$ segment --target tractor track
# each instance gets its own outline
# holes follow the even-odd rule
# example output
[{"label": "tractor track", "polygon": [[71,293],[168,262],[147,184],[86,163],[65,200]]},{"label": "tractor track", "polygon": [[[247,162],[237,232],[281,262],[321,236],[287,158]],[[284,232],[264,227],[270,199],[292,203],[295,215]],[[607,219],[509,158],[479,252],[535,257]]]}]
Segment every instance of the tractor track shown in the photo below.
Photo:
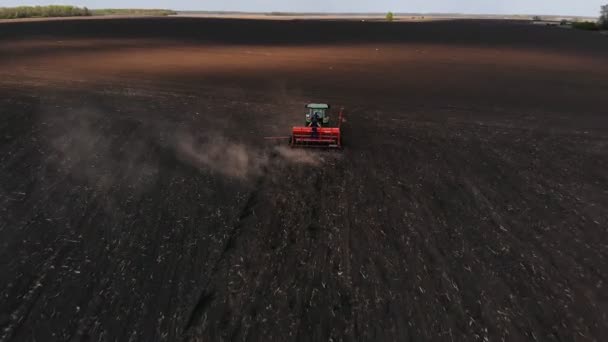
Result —
[{"label": "tractor track", "polygon": [[[253,188],[249,194],[239,214],[236,222],[232,225],[232,229],[228,232],[228,237],[220,254],[214,263],[205,285],[202,289],[200,294],[196,300],[196,303],[188,317],[187,323],[184,328],[186,335],[196,324],[200,325],[205,311],[214,299],[215,291],[209,288],[210,283],[214,280],[214,275],[219,271],[221,262],[225,262],[228,255],[235,247],[236,240],[238,239],[243,227],[243,221],[251,216],[255,216],[254,209],[257,203],[258,197],[264,186],[265,176],[270,170],[266,167],[262,169],[263,175],[258,177]],[[270,154],[270,163],[277,158],[276,152]]]}]

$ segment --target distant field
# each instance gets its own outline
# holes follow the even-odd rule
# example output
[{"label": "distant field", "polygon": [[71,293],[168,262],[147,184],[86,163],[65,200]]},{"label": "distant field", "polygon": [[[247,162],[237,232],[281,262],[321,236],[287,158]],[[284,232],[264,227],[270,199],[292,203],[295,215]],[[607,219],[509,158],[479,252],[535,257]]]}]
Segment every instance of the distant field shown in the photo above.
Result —
[{"label": "distant field", "polygon": [[92,11],[93,15],[135,15],[156,16],[161,16],[174,15],[178,13],[174,11],[166,9],[96,9]]},{"label": "distant field", "polygon": [[[75,19],[94,16],[170,16],[204,18],[220,18],[270,20],[351,20],[374,21],[384,21],[386,13],[299,13],[277,12],[262,13],[228,12],[186,11],[177,11],[165,9],[89,9],[85,7],[65,6],[21,6],[17,7],[7,8],[0,7],[0,20],[26,19],[31,20],[46,20],[54,18],[66,18],[70,17]],[[538,15],[477,15],[445,13],[396,13],[393,21],[430,21],[464,19],[487,20],[533,20]],[[575,21],[595,21],[597,18],[570,16],[540,16],[543,22],[553,22],[557,23],[562,20]]]},{"label": "distant field", "polygon": [[[261,19],[290,20],[299,19],[322,20],[324,19],[329,20],[341,19],[350,20],[384,20],[386,13],[291,13],[281,12],[259,13],[233,12],[215,12],[193,11],[177,11],[177,16],[184,17],[219,18]],[[442,20],[465,19],[482,19],[511,20],[531,20],[538,15],[481,15],[444,13],[397,13],[395,16],[395,21]],[[542,19],[548,21],[559,21],[563,19],[570,20],[577,20],[581,21],[590,20],[594,21],[597,18],[572,16],[541,16]]]},{"label": "distant field", "polygon": [[[511,20],[436,20],[413,22],[298,20],[294,21],[121,16],[0,23],[0,290],[0,341],[436,341],[604,341],[608,333],[608,117],[608,41],[602,35]],[[285,135],[304,120],[304,105],[313,100],[344,108],[343,151],[308,151],[275,145],[263,137]]]}]

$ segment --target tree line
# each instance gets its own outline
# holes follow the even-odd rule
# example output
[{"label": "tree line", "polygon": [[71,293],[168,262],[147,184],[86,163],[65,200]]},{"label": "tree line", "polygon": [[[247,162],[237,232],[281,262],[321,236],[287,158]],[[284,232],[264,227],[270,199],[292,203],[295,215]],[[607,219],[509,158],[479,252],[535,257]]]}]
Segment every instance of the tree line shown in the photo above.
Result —
[{"label": "tree line", "polygon": [[22,18],[45,17],[61,17],[84,16],[88,16],[92,15],[91,11],[85,7],[82,8],[74,6],[66,6],[52,5],[50,6],[23,6],[8,8],[0,7],[0,19],[13,19]]},{"label": "tree line", "polygon": [[162,9],[100,9],[90,10],[86,7],[67,6],[57,5],[52,5],[48,6],[23,6],[7,8],[8,7],[0,7],[0,19],[38,18],[51,17],[63,17],[86,16],[97,15],[95,16],[112,15],[140,15],[163,16],[171,15],[176,13],[175,11]]}]

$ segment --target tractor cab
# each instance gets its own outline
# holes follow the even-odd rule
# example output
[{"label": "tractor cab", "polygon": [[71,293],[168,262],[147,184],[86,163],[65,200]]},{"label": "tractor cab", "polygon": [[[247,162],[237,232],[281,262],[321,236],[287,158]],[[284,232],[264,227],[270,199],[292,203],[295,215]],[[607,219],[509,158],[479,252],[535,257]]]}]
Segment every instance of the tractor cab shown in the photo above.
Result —
[{"label": "tractor cab", "polygon": [[329,125],[329,112],[330,106],[327,104],[320,104],[312,103],[307,105],[306,106],[307,110],[306,115],[306,126],[311,125],[312,118],[315,114],[319,117],[321,121],[323,126]]}]

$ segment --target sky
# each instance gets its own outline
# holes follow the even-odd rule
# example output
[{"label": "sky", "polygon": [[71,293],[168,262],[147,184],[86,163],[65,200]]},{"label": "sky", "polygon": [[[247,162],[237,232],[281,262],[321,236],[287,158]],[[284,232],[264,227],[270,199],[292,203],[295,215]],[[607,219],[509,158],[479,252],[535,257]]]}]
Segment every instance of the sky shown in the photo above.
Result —
[{"label": "sky", "polygon": [[292,0],[72,0],[41,1],[35,0],[0,0],[0,7],[4,6],[61,4],[83,6],[91,8],[164,8],[180,10],[223,11],[265,12],[279,11],[288,12],[385,12],[390,11],[412,13],[454,13],[477,14],[529,14],[597,16],[601,5],[608,3],[608,0],[300,0],[296,1]]}]

